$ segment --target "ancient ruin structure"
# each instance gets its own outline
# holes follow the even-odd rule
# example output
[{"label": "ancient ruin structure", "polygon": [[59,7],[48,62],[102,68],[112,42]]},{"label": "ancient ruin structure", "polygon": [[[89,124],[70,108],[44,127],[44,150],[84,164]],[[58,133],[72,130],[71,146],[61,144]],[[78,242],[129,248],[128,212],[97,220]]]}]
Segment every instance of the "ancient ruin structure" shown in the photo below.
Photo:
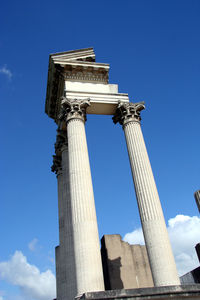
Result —
[{"label": "ancient ruin structure", "polygon": [[148,259],[146,248],[144,245],[130,245],[129,243],[122,241],[120,234],[114,234],[112,235],[104,235],[101,240],[101,249],[103,268],[105,288],[107,290],[131,289],[136,288],[152,287],[154,286],[151,272]]},{"label": "ancient ruin structure", "polygon": [[57,300],[70,300],[87,292],[104,291],[104,285],[97,224],[91,175],[85,130],[85,124],[88,114],[97,114],[113,115],[113,121],[120,124],[124,130],[133,178],[138,205],[153,280],[155,287],[176,285],[180,284],[170,244],[158,194],[151,167],[145,145],[140,123],[141,118],[140,113],[145,107],[143,102],[137,103],[129,102],[128,94],[118,94],[118,85],[108,83],[109,65],[95,62],[95,55],[92,48],[60,53],[50,55],[49,62],[47,91],[45,111],[58,125],[54,159],[52,169],[57,174],[58,188],[59,218],[59,237],[60,243],[56,250]]}]

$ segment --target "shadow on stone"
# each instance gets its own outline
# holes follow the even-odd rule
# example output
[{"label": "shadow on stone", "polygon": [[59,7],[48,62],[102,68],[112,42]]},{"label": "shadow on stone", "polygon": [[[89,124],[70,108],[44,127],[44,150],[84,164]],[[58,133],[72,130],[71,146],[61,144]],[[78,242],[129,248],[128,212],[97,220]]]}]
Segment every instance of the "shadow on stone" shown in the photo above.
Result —
[{"label": "shadow on stone", "polygon": [[152,277],[145,246],[137,245],[130,245],[126,242],[122,241],[121,237],[118,233],[114,235],[104,235],[101,240],[101,251],[103,267],[105,287],[106,290],[127,289],[135,288],[152,287],[153,283]]},{"label": "shadow on stone", "polygon": [[[120,270],[121,266],[121,257],[115,258],[117,259],[111,260],[108,257],[108,255],[107,250],[105,244],[105,240],[104,235],[103,238],[101,240],[101,252],[103,269],[104,277],[105,290],[118,289],[123,289],[124,287],[123,283],[121,279],[121,274]],[[111,283],[111,275],[112,277],[112,282],[114,282],[114,287]]]}]

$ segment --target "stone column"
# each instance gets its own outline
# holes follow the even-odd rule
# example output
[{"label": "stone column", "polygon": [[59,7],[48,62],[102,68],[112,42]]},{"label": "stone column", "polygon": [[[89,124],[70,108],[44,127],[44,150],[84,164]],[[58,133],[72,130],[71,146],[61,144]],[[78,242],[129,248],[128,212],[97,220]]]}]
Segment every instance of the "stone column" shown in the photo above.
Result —
[{"label": "stone column", "polygon": [[200,190],[199,190],[195,192],[194,195],[196,202],[199,212],[200,212]]},{"label": "stone column", "polygon": [[69,176],[70,186],[71,206],[73,230],[76,272],[77,288],[77,294],[79,295],[85,292],[94,291],[99,291],[104,290],[104,284],[100,251],[99,238],[97,224],[95,207],[93,191],[91,174],[88,153],[85,130],[86,108],[90,105],[89,100],[81,101],[64,99],[62,101],[62,110],[60,118],[66,122],[68,142],[69,156]]},{"label": "stone column", "polygon": [[139,103],[119,103],[114,117],[113,118],[114,123],[119,122],[123,127],[125,135],[128,151],[132,173],[136,194],[139,210],[143,231],[146,246],[147,250],[154,283],[156,286],[179,285],[180,283],[170,243],[162,210],[155,182],[142,133],[140,125],[140,111],[144,109],[144,102]]},{"label": "stone column", "polygon": [[[57,153],[56,155],[53,155],[53,164],[51,168],[52,172],[55,172],[57,179],[58,200],[59,225],[60,224],[61,212],[61,208],[63,201],[63,178],[61,162],[61,158],[60,154]],[[62,276],[63,272],[64,274],[64,265],[60,264],[63,259],[63,252],[60,245],[55,248],[56,266],[56,289],[57,299],[60,300],[62,299],[63,286],[62,281],[63,283]],[[59,227],[59,237],[60,235],[60,225]],[[55,151],[56,149],[56,143],[55,145]]]},{"label": "stone column", "polygon": [[77,294],[76,279],[75,263],[74,250],[73,233],[71,211],[71,204],[69,182],[69,172],[68,151],[68,147],[67,143],[66,132],[62,130],[57,130],[58,133],[56,142],[55,147],[56,156],[54,156],[54,164],[51,169],[57,173],[58,183],[58,201],[59,223],[59,237],[60,245],[56,249],[56,271],[57,293],[57,300],[64,300],[66,299],[73,300]]}]

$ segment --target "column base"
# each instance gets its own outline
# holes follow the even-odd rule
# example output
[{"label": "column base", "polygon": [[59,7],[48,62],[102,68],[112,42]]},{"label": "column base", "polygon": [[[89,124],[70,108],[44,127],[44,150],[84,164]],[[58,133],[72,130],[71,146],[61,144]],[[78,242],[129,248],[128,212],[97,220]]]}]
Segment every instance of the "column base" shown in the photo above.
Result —
[{"label": "column base", "polygon": [[132,289],[113,290],[98,292],[89,292],[84,294],[80,297],[75,299],[78,300],[116,300],[120,300],[124,299],[129,300],[145,300],[147,299],[166,300],[170,299],[175,300],[189,299],[188,300],[196,299],[200,299],[200,284],[196,284],[192,285],[186,285],[168,286],[148,288]]}]

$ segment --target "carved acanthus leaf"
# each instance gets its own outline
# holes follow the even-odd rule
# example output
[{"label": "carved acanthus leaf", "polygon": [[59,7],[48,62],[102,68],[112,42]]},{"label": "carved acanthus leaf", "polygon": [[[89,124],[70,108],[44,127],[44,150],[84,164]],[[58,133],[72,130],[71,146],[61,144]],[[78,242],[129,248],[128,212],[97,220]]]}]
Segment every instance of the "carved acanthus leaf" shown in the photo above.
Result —
[{"label": "carved acanthus leaf", "polygon": [[130,122],[135,121],[140,122],[141,119],[140,114],[141,110],[145,109],[145,107],[144,102],[134,103],[130,103],[132,102],[127,103],[119,102],[116,112],[113,118],[113,121],[115,124],[119,122],[123,126]]},{"label": "carved acanthus leaf", "polygon": [[66,146],[67,148],[68,144],[67,139],[67,135],[66,131],[58,129],[57,132],[57,134],[55,146],[55,152],[56,154],[61,156],[61,151],[63,146]]},{"label": "carved acanthus leaf", "polygon": [[61,159],[61,156],[55,155],[53,155],[53,164],[51,168],[51,171],[56,173],[58,176],[59,172],[63,171],[62,170]]},{"label": "carved acanthus leaf", "polygon": [[89,105],[90,107],[90,99],[88,98],[83,100],[73,99],[68,99],[64,97],[62,97],[61,104],[61,110],[59,116],[59,118],[62,122],[63,120],[67,122],[72,119],[80,119],[85,122],[86,120],[86,110]]}]

